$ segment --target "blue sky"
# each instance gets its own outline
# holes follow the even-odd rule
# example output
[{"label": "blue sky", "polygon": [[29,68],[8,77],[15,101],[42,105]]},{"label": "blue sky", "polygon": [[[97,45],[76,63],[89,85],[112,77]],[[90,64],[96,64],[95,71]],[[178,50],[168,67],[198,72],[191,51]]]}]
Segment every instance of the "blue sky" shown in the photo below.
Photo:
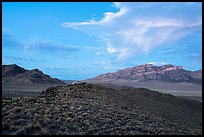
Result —
[{"label": "blue sky", "polygon": [[173,2],[169,3],[165,2],[161,3],[157,2],[123,2],[121,3],[103,2],[28,2],[3,2],[2,7],[2,64],[17,64],[27,69],[37,68],[53,77],[61,79],[71,79],[80,80],[93,77],[103,73],[112,72],[117,70],[135,66],[146,63],[150,63],[157,65],[172,64],[178,66],[182,66],[188,70],[195,70],[202,69],[202,3],[184,2]]}]

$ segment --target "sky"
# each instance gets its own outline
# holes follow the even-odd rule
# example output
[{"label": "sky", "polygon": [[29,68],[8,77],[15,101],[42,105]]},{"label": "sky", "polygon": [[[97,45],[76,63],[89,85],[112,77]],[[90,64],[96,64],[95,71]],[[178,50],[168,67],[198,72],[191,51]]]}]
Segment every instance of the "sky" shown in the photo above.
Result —
[{"label": "sky", "polygon": [[114,72],[118,70],[143,64],[148,63],[158,66],[168,64],[172,64],[176,66],[183,66],[184,69],[193,71],[202,69],[202,2],[2,2],[2,64],[16,64],[27,69],[32,69],[37,68],[54,78],[69,80],[81,80],[91,78],[103,73]]}]

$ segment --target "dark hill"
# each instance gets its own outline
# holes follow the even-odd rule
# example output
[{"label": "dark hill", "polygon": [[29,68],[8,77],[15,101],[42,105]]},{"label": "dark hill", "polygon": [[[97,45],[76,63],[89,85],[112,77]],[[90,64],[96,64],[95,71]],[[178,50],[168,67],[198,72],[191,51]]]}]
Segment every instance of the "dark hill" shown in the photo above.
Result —
[{"label": "dark hill", "polygon": [[50,76],[45,74],[41,71],[37,69],[29,70],[27,70],[15,64],[11,65],[2,65],[2,83],[10,84],[8,83],[17,84],[63,84],[65,83],[55,78],[51,78]]}]

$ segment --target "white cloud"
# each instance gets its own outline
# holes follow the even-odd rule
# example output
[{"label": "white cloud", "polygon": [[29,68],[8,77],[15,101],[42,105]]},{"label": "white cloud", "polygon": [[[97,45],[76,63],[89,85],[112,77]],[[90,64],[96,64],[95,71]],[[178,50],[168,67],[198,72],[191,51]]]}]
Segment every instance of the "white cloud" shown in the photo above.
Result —
[{"label": "white cloud", "polygon": [[202,58],[202,54],[197,52],[193,52],[193,53],[187,55],[187,57],[193,58],[197,59],[195,58],[200,58],[201,59]]},{"label": "white cloud", "polygon": [[95,64],[93,65],[106,65],[108,63],[105,61],[98,61],[93,63]]},{"label": "white cloud", "polygon": [[108,46],[107,51],[108,53],[112,54],[117,53],[117,48],[109,47]]},{"label": "white cloud", "polygon": [[146,64],[153,64],[155,66],[160,66],[165,65],[170,63],[164,62],[150,62]]},{"label": "white cloud", "polygon": [[10,29],[6,28],[2,28],[2,33],[5,35],[14,35],[14,34]]},{"label": "white cloud", "polygon": [[98,51],[97,50],[96,55],[102,55],[102,52]]},{"label": "white cloud", "polygon": [[60,50],[58,51],[62,50],[65,50],[71,52],[79,50],[77,46],[71,45],[67,45],[57,41],[50,39],[42,39],[35,37],[36,38],[31,38],[25,41],[21,42],[23,46],[24,50],[51,50],[55,51]]},{"label": "white cloud", "polygon": [[119,59],[126,59],[137,55],[150,53],[154,49],[160,46],[164,46],[169,43],[174,42],[182,38],[187,35],[196,31],[202,29],[202,3],[178,3],[168,2],[170,3],[148,2],[143,3],[141,2],[127,2],[129,3],[121,2],[115,2],[114,5],[120,11],[113,13],[115,12],[108,12],[104,13],[104,17],[100,20],[91,20],[87,22],[66,22],[61,24],[63,27],[77,29],[100,38],[104,43],[106,45],[107,53]]},{"label": "white cloud", "polygon": [[109,70],[114,69],[114,66],[112,61],[99,61],[92,63],[95,65],[102,65],[103,66],[105,70]]}]

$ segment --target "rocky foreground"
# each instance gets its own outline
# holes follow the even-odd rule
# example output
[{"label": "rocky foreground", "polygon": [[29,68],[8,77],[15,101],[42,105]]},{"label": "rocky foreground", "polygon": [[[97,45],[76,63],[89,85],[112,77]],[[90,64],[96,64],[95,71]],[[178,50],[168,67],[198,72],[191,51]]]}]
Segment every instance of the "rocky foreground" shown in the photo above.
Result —
[{"label": "rocky foreground", "polygon": [[176,97],[166,94],[162,94],[156,91],[151,91],[147,89],[141,89],[122,87],[108,87],[84,83],[78,84],[52,87],[43,92],[40,96],[34,98],[34,97],[2,98],[2,134],[30,134],[45,135],[49,134],[62,135],[66,134],[89,135],[100,135],[98,134],[107,135],[111,134],[132,135],[142,135],[147,134],[172,135],[179,134],[183,135],[185,134],[190,135],[202,134],[202,103],[197,101],[189,100]]}]

